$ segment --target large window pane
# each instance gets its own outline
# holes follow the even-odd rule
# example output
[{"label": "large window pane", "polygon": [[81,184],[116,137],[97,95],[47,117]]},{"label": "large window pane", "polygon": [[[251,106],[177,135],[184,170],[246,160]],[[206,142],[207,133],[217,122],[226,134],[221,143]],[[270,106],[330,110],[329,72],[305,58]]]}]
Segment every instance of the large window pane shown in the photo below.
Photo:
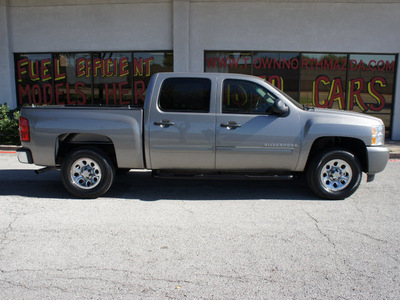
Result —
[{"label": "large window pane", "polygon": [[143,106],[146,94],[147,89],[151,76],[156,73],[163,72],[173,72],[173,52],[135,52],[133,60],[133,73],[134,77],[133,90],[133,105],[139,106]]},{"label": "large window pane", "polygon": [[55,97],[55,104],[83,105],[92,103],[92,93],[91,70],[91,55],[88,53],[61,53],[54,55],[55,73],[54,91]]},{"label": "large window pane", "polygon": [[54,99],[53,84],[54,80],[52,56],[51,54],[17,54],[15,57],[15,67],[17,87],[17,91],[18,105],[47,105],[54,104],[55,100]]},{"label": "large window pane", "polygon": [[312,105],[321,108],[325,108],[346,109],[346,83],[347,61],[347,54],[327,54],[305,53],[301,55],[301,64],[300,99],[300,103]]},{"label": "large window pane", "polygon": [[359,112],[365,112],[380,118],[384,121],[386,128],[389,129],[391,125],[391,116],[393,97],[395,70],[395,55],[358,55],[350,55],[349,75],[347,105],[347,109]]},{"label": "large window pane", "polygon": [[93,53],[93,71],[92,71],[94,79],[94,103],[102,105],[130,105],[132,102],[132,58],[131,53],[125,52],[102,52],[102,53]]},{"label": "large window pane", "polygon": [[281,90],[285,92],[298,101],[300,61],[300,57],[299,53],[282,53],[260,52],[255,52],[253,59],[253,75],[263,78]]}]

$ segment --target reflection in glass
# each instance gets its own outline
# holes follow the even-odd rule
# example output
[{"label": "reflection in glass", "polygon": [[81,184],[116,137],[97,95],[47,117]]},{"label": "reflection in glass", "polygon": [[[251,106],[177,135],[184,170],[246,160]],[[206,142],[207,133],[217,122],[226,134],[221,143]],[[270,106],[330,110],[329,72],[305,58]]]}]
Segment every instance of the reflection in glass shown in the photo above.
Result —
[{"label": "reflection in glass", "polygon": [[94,90],[94,103],[102,105],[114,105],[121,106],[130,105],[132,101],[132,58],[131,53],[125,52],[102,52],[102,53],[93,53],[93,66]]},{"label": "reflection in glass", "polygon": [[18,105],[45,105],[54,104],[54,95],[52,87],[52,83],[54,79],[52,58],[51,54],[15,54],[15,68],[17,91]]},{"label": "reflection in glass", "polygon": [[85,53],[58,53],[36,54],[14,54],[18,105],[112,105],[121,106],[132,105],[143,106],[147,87],[151,76],[158,72],[173,72],[173,53],[169,51],[163,52],[107,52]]},{"label": "reflection in glass", "polygon": [[245,74],[252,75],[252,52],[242,52],[220,51],[207,51],[205,57],[205,68],[206,72],[236,73],[241,74]]},{"label": "reflection in glass", "polygon": [[289,95],[293,98],[297,100],[299,95],[299,81],[300,59],[299,53],[289,53],[255,52],[253,59],[253,75],[261,77]]},{"label": "reflection in glass", "polygon": [[321,108],[345,109],[346,105],[346,83],[347,61],[347,54],[327,54],[305,53],[301,55],[301,65],[300,98],[300,103]]},{"label": "reflection in glass", "polygon": [[55,77],[54,88],[55,104],[79,105],[92,104],[91,64],[91,55],[88,53],[61,53],[59,54],[54,54],[55,73],[59,75]]},{"label": "reflection in glass", "polygon": [[393,98],[395,62],[395,55],[358,55],[350,55],[349,74],[347,105],[347,109],[359,112],[363,112],[371,114],[382,119],[388,131],[391,125],[391,115]]},{"label": "reflection in glass", "polygon": [[133,74],[134,78],[133,89],[133,105],[138,106],[143,106],[144,103],[148,85],[151,77],[153,74],[161,72],[173,72],[173,52],[135,52],[133,59]]}]

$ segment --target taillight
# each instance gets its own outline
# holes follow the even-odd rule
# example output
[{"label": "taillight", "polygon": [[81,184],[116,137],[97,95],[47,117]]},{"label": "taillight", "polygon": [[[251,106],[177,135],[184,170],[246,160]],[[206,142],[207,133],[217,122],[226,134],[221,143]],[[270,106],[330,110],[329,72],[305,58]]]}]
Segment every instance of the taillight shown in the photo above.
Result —
[{"label": "taillight", "polygon": [[30,134],[29,121],[26,119],[22,117],[20,117],[19,122],[19,126],[20,138],[21,142],[30,142]]}]

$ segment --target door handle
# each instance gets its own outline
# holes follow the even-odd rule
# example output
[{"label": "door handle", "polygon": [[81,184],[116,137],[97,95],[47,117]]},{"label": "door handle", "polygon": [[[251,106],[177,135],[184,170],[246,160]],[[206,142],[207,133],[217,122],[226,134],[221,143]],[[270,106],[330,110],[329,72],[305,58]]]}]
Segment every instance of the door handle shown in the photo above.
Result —
[{"label": "door handle", "polygon": [[233,130],[237,128],[240,128],[242,125],[234,121],[228,121],[228,123],[221,123],[220,126],[225,128],[229,130]]},{"label": "door handle", "polygon": [[162,120],[158,122],[154,122],[154,125],[159,126],[163,128],[167,128],[167,127],[175,125],[175,123],[168,120]]}]

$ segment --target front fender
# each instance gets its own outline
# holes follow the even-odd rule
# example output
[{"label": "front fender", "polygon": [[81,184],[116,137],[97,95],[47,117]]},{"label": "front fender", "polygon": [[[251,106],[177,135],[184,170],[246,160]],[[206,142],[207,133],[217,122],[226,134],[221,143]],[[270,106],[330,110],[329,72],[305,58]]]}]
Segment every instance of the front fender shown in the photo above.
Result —
[{"label": "front fender", "polygon": [[[364,146],[369,144],[371,141],[371,126],[364,124],[357,124],[357,122],[344,123],[344,122],[337,124],[336,120],[321,118],[314,118],[309,120],[305,123],[304,127],[300,154],[298,163],[295,170],[300,172],[305,170],[308,161],[314,153],[310,152],[318,141],[324,140],[326,144],[328,140],[331,146],[340,146],[336,142],[342,140],[341,146],[347,148],[344,141],[349,140],[355,140]],[[328,144],[321,148],[325,148],[329,146]]]}]

